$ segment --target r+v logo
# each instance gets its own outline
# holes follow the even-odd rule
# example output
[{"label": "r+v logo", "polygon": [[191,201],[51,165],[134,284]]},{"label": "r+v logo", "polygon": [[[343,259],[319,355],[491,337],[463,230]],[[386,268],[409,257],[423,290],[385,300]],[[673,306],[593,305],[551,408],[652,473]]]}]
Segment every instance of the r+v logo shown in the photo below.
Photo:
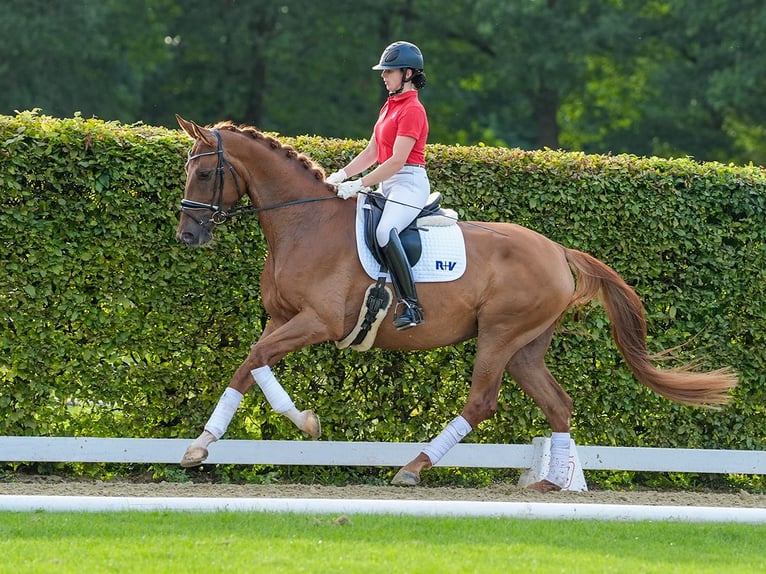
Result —
[{"label": "r+v logo", "polygon": [[456,266],[457,266],[458,262],[436,260],[435,263],[435,269],[442,271],[453,271]]}]

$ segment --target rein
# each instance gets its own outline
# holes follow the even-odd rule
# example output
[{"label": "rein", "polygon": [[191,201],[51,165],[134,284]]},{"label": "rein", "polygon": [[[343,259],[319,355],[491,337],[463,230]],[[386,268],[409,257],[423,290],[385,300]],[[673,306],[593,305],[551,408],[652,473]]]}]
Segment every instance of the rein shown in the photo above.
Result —
[{"label": "rein", "polygon": [[[261,207],[240,207],[235,204],[242,198],[243,192],[240,186],[237,174],[230,162],[225,159],[221,136],[218,130],[212,130],[217,139],[217,150],[192,155],[190,150],[187,160],[187,165],[193,160],[212,155],[217,155],[216,177],[216,184],[210,204],[186,199],[181,200],[180,210],[201,226],[212,224],[219,225],[236,216],[248,215],[285,207],[336,198],[334,195],[323,197],[306,198],[278,203]],[[227,167],[234,181],[237,191],[237,201],[225,212],[222,208],[225,171]],[[206,220],[199,219],[190,211],[195,210],[208,210],[212,215]]]}]

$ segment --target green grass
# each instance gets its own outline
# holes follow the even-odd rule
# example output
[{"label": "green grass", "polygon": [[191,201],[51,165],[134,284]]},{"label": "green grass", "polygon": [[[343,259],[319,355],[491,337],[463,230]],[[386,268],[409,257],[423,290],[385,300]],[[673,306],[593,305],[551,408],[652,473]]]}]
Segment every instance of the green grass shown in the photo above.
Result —
[{"label": "green grass", "polygon": [[307,572],[418,573],[560,573],[749,573],[766,571],[766,525],[527,520],[500,518],[438,518],[360,515],[348,516],[254,513],[119,512],[115,513],[0,513],[0,572],[19,573],[177,573],[266,572],[270,574]]}]

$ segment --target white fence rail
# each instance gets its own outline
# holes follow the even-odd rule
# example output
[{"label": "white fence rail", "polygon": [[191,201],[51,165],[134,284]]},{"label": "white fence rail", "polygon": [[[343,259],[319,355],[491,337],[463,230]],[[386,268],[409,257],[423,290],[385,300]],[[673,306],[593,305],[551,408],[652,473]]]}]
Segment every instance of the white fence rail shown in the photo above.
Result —
[{"label": "white fence rail", "polygon": [[[258,440],[222,440],[211,446],[208,464],[283,465],[351,466],[401,466],[416,456],[422,449],[424,443],[386,443],[364,442]],[[29,437],[1,436],[0,441],[0,462],[78,462],[174,464],[179,462],[190,440],[180,439],[95,438],[81,437]],[[756,451],[588,446],[578,446],[577,451],[582,469],[734,474],[766,474],[766,451]],[[530,445],[457,444],[437,465],[451,467],[516,468],[526,469],[534,465],[538,439]]]}]

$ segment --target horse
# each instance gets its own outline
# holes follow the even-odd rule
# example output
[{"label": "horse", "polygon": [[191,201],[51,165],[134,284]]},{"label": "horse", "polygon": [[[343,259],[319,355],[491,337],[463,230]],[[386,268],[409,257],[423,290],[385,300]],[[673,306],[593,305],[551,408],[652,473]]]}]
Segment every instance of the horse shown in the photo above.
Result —
[{"label": "horse", "polygon": [[[570,429],[573,401],[546,367],[545,357],[559,320],[569,309],[587,304],[598,296],[605,308],[618,349],[637,380],[673,402],[715,409],[728,402],[738,376],[729,368],[697,373],[690,365],[667,369],[656,368],[646,346],[647,331],[644,307],[636,293],[612,268],[585,252],[566,247],[530,229],[508,222],[460,222],[467,260],[464,275],[453,281],[418,284],[426,322],[405,332],[393,329],[391,309],[375,335],[373,346],[386,350],[424,351],[476,338],[476,351],[469,393],[461,413],[415,457],[399,469],[391,484],[410,486],[420,483],[422,474],[480,423],[496,413],[501,381],[506,373],[540,407],[552,431],[550,469],[546,477],[527,487],[543,493],[563,489],[569,461]],[[186,163],[186,180],[176,238],[191,248],[211,242],[214,227],[237,215],[256,215],[269,249],[260,281],[263,305],[269,317],[262,334],[233,375],[203,431],[187,448],[180,463],[184,468],[199,465],[208,457],[208,448],[224,434],[243,397],[257,382],[271,406],[308,435],[316,438],[322,432],[318,416],[311,410],[299,411],[271,370],[286,354],[314,344],[342,341],[354,328],[370,281],[357,256],[355,231],[356,201],[337,198],[335,187],[325,182],[325,170],[308,156],[253,127],[224,122],[204,127],[176,115],[180,127],[193,141]],[[251,205],[239,205],[245,195]]]}]

